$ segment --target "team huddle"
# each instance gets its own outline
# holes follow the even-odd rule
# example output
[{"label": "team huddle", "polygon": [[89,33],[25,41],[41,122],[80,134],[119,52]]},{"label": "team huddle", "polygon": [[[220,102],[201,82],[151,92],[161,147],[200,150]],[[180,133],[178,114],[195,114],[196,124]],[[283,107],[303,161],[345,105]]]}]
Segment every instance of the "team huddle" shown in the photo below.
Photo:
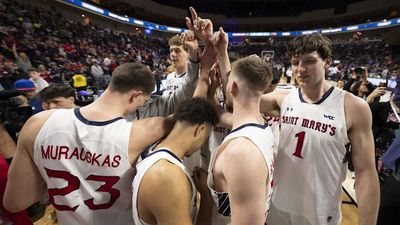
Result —
[{"label": "team huddle", "polygon": [[[325,78],[325,72],[332,63],[332,49],[330,39],[319,34],[300,36],[293,39],[288,46],[288,55],[298,87],[288,90],[265,91],[275,82],[271,64],[254,55],[232,61],[228,53],[228,36],[222,28],[214,32],[211,20],[199,18],[194,9],[190,8],[192,18],[185,18],[188,28],[170,48],[171,58],[177,69],[173,82],[183,83],[187,86],[177,85],[165,95],[150,99],[155,83],[154,75],[146,66],[138,63],[128,63],[118,66],[113,73],[108,87],[100,97],[92,103],[81,108],[48,110],[32,116],[24,126],[20,134],[15,155],[10,169],[3,205],[11,212],[22,211],[48,194],[49,200],[56,210],[59,224],[66,225],[184,224],[241,225],[317,225],[341,223],[341,186],[345,178],[347,169],[346,157],[351,154],[356,173],[356,189],[360,224],[376,224],[379,204],[379,186],[375,164],[371,114],[368,104],[360,98],[332,86]],[[193,171],[188,170],[184,158],[201,152],[201,161]],[[265,117],[280,118],[280,124],[272,129]],[[183,65],[178,65],[179,57],[186,57]],[[346,151],[346,144],[351,144],[351,152]],[[205,49],[199,48],[201,42]]]}]

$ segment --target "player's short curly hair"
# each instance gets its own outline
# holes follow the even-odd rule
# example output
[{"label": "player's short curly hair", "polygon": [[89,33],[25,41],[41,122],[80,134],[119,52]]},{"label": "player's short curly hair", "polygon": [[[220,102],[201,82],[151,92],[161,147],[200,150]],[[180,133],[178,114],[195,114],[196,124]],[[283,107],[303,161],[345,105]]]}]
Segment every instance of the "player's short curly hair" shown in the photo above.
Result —
[{"label": "player's short curly hair", "polygon": [[191,99],[184,101],[179,105],[174,115],[175,119],[179,122],[185,122],[193,125],[198,124],[202,124],[207,123],[213,125],[215,125],[219,120],[217,112],[210,102],[203,98],[196,97]]},{"label": "player's short curly hair", "polygon": [[290,60],[293,57],[311,53],[315,51],[316,51],[323,60],[327,59],[327,58],[332,56],[332,44],[329,38],[318,33],[308,35],[298,36],[291,40],[288,46],[287,52],[287,56]]}]

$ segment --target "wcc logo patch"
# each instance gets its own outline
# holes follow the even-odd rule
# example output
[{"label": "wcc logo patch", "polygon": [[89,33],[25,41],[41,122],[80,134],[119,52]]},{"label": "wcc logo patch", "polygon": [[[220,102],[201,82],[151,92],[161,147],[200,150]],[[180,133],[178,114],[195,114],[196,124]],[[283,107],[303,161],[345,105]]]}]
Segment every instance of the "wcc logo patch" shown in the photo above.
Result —
[{"label": "wcc logo patch", "polygon": [[323,114],[324,118],[326,118],[330,120],[334,120],[334,116],[330,116],[330,115]]}]

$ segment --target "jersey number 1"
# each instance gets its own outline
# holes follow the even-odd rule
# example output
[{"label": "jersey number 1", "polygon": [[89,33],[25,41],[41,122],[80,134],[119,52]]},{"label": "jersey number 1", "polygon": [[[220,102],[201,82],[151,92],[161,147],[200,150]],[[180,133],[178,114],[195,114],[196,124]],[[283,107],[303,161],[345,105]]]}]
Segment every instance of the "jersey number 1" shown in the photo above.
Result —
[{"label": "jersey number 1", "polygon": [[[52,188],[48,189],[49,196],[49,200],[56,209],[62,211],[75,211],[79,205],[76,205],[72,207],[65,205],[60,205],[56,204],[54,200],[54,196],[64,196],[74,191],[79,189],[80,185],[80,179],[66,171],[53,170],[45,168],[47,175],[51,178],[55,178],[62,179],[67,181],[67,186],[60,188]],[[109,193],[110,197],[109,202],[101,204],[95,204],[93,198],[84,200],[85,205],[89,208],[93,210],[104,209],[110,208],[120,196],[120,191],[111,187],[119,181],[120,177],[114,176],[104,176],[90,175],[85,179],[88,180],[100,182],[104,182],[105,184],[99,187],[95,192],[104,192]]]},{"label": "jersey number 1", "polygon": [[298,139],[296,147],[296,151],[291,155],[293,155],[299,158],[303,158],[301,154],[302,152],[303,142],[304,144],[305,132],[303,131],[301,132],[300,132],[295,135]]}]

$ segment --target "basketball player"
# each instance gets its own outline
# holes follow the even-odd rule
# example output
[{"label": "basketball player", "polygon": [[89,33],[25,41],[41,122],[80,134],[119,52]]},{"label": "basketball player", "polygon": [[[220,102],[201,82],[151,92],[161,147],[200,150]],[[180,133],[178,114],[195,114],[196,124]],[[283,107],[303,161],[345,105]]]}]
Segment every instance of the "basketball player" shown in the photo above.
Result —
[{"label": "basketball player", "polygon": [[[272,71],[268,64],[258,57],[250,56],[236,61],[233,65],[232,72],[228,79],[226,104],[233,106],[233,124],[232,131],[225,137],[223,142],[212,154],[208,174],[208,186],[215,204],[217,212],[213,212],[215,217],[212,221],[218,221],[218,223],[230,223],[234,225],[243,224],[261,225],[265,223],[267,213],[269,209],[269,203],[272,193],[273,149],[273,139],[271,131],[261,115],[258,108],[261,98],[263,92],[271,82],[272,76]],[[227,45],[222,44],[226,53]],[[203,196],[208,193],[201,193]]]},{"label": "basketball player", "polygon": [[[157,224],[194,224],[196,213],[196,196],[197,192],[192,179],[182,162],[183,158],[189,156],[200,148],[209,135],[212,127],[219,120],[216,112],[212,105],[205,99],[197,97],[181,103],[174,115],[176,122],[171,132],[165,139],[160,141],[154,148],[147,152],[144,159],[137,164],[137,173],[133,182],[133,217],[136,225]],[[205,210],[203,205],[209,205],[213,203],[211,198],[201,197],[200,213]],[[198,224],[206,217],[199,215]],[[161,192],[159,187],[163,187]]]},{"label": "basketball player", "polygon": [[[183,39],[181,36],[175,35],[168,41],[170,54],[170,59],[175,69],[175,71],[167,75],[166,82],[166,89],[163,93],[164,96],[168,96],[172,94],[176,89],[181,88],[187,84],[190,77],[185,75],[187,74],[188,66],[193,66],[189,64],[196,64],[199,62],[191,60],[197,60],[197,52],[190,49],[186,46],[185,47]],[[189,57],[189,53],[192,53],[191,57]]]},{"label": "basketball player", "polygon": [[20,211],[38,200],[45,194],[46,188],[49,194],[49,200],[57,211],[58,220],[60,225],[78,224],[82,225],[95,224],[133,224],[131,201],[132,197],[131,186],[134,174],[134,166],[139,154],[148,146],[163,137],[172,126],[166,118],[155,118],[136,121],[132,124],[121,117],[135,110],[147,100],[155,85],[155,80],[153,74],[146,66],[136,63],[126,63],[115,69],[109,86],[97,101],[83,108],[51,110],[45,111],[30,118],[22,129],[17,146],[17,150],[10,168],[9,178],[4,199],[4,207],[12,212]]},{"label": "basketball player", "polygon": [[75,91],[72,87],[65,85],[56,84],[52,84],[41,91],[39,93],[40,97],[42,100],[42,106],[44,110],[55,109],[68,109],[77,107],[75,104]]},{"label": "basketball player", "polygon": [[155,96],[147,101],[144,105],[125,117],[128,121],[160,116],[167,116],[171,115],[179,104],[181,102],[192,97],[198,80],[199,70],[199,62],[201,63],[202,59],[209,57],[209,51],[204,51],[202,55],[198,55],[199,48],[198,43],[193,34],[189,31],[182,33],[181,37],[178,36],[174,37],[174,44],[177,45],[173,48],[173,52],[179,52],[180,56],[175,58],[176,63],[183,63],[184,61],[186,75],[182,77],[181,81],[182,81],[180,88],[179,88],[167,95]]},{"label": "basketball player", "polygon": [[368,105],[362,100],[351,94],[334,87],[325,80],[325,72],[332,62],[331,40],[319,34],[295,37],[288,46],[288,52],[291,62],[293,74],[299,83],[299,88],[293,90],[288,94],[284,92],[275,92],[263,96],[261,102],[261,111],[281,116],[281,133],[274,177],[276,180],[271,210],[267,221],[268,225],[303,224],[341,224],[341,185],[346,175],[345,146],[349,141],[352,146],[352,156],[356,172],[356,191],[359,210],[359,218],[360,224],[376,224],[379,201],[379,186],[374,163],[374,148],[371,127],[371,115]]}]

